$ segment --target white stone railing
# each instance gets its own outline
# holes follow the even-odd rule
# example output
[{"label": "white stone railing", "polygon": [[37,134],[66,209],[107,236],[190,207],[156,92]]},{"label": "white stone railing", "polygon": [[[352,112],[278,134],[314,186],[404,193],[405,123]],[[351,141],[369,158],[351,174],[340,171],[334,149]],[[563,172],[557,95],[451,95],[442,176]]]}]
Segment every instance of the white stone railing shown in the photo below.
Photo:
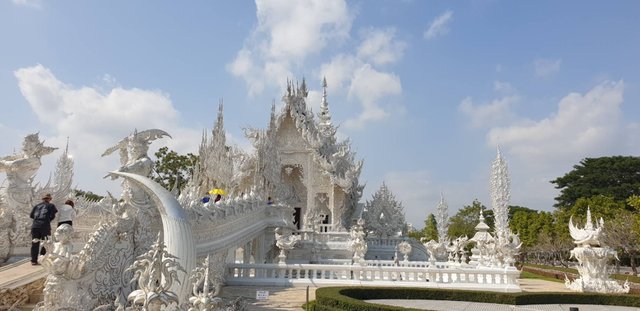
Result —
[{"label": "white stone railing", "polygon": [[394,247],[398,244],[405,240],[405,238],[397,237],[392,237],[382,238],[378,237],[368,236],[366,239],[368,246],[368,247],[372,248],[379,247],[390,247],[388,246]]},{"label": "white stone railing", "polygon": [[331,224],[320,224],[318,230],[320,232],[324,233],[328,232],[332,232],[333,228],[333,225]]},{"label": "white stone railing", "polygon": [[285,220],[288,210],[287,206],[277,205],[268,205],[264,204],[261,206],[256,206],[244,209],[222,221],[209,221],[201,218],[192,222],[192,228],[198,256],[203,256],[209,253],[213,253],[227,249],[234,248],[242,245],[259,235],[263,234],[266,227],[276,227],[286,225]]},{"label": "white stone railing", "polygon": [[333,265],[319,264],[228,264],[227,285],[297,286],[314,285],[365,285],[388,286],[449,288],[506,291],[516,292],[520,290],[517,282],[520,272],[514,269],[490,268],[481,269],[460,267],[439,268],[435,267],[387,266]]}]

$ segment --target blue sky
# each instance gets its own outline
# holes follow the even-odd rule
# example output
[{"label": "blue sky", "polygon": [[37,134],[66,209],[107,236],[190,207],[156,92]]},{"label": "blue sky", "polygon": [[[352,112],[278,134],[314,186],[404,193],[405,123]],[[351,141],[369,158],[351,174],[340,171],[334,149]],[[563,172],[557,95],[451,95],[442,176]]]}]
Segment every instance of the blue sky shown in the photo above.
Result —
[{"label": "blue sky", "polygon": [[[638,155],[640,151],[640,18],[639,1],[546,1],[526,2],[485,0],[467,1],[355,1],[321,0],[299,1],[120,1],[6,0],[0,2],[0,134],[0,155],[11,155],[26,134],[39,131],[49,145],[63,147],[67,136],[76,162],[76,186],[99,193],[117,190],[118,183],[101,179],[105,172],[119,167],[116,157],[100,158],[102,151],[135,129],[162,128],[175,138],[153,143],[152,151],[166,144],[179,152],[195,152],[203,129],[212,127],[220,98],[225,102],[225,125],[230,142],[247,148],[249,144],[242,136],[242,127],[266,127],[272,100],[279,104],[287,79],[307,79],[311,91],[308,104],[318,113],[322,76],[327,76],[330,108],[341,138],[349,138],[359,157],[366,160],[360,180],[367,185],[363,202],[385,181],[405,207],[408,221],[420,227],[427,213],[433,212],[442,191],[452,212],[477,198],[489,207],[488,181],[490,165],[499,142],[511,170],[512,204],[550,211],[557,192],[548,181],[564,174],[583,158],[610,155]],[[37,179],[45,182],[60,151],[44,158],[45,163]]]}]

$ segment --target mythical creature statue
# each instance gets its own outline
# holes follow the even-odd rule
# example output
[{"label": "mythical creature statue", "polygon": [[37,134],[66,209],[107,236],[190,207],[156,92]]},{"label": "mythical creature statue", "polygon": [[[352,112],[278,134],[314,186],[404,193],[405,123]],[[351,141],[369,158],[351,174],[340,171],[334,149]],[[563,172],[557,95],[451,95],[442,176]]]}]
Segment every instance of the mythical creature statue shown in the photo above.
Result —
[{"label": "mythical creature statue", "polygon": [[425,238],[422,238],[421,241],[427,250],[429,254],[429,260],[431,264],[431,265],[435,265],[436,261],[444,257],[446,258],[446,245],[449,243],[443,243],[433,240],[431,240],[425,243]]},{"label": "mythical creature statue", "polygon": [[585,228],[579,228],[574,225],[571,217],[569,223],[570,233],[576,246],[571,252],[571,257],[578,260],[576,267],[581,277],[571,282],[567,277],[565,280],[566,287],[572,290],[582,292],[617,293],[628,293],[630,288],[627,281],[623,286],[616,281],[609,278],[608,265],[609,261],[614,258],[618,260],[616,251],[606,246],[601,244],[600,236],[604,227],[604,222],[601,217],[599,223],[595,228],[591,218],[590,208],[588,207]]},{"label": "mythical creature statue", "polygon": [[355,264],[366,265],[365,259],[365,255],[368,249],[366,238],[366,234],[364,228],[365,220],[359,217],[356,224],[351,227],[350,232],[350,240],[349,245],[353,253],[353,263]]},{"label": "mythical creature statue", "polygon": [[495,242],[496,254],[497,259],[498,259],[503,267],[512,267],[515,262],[515,257],[519,252],[522,245],[518,235],[513,233],[507,227],[506,231],[500,232],[497,233],[498,238]]},{"label": "mythical creature statue", "polygon": [[[112,154],[115,150],[119,150],[121,167],[118,171],[132,173],[147,177],[151,174],[153,166],[153,162],[147,154],[150,144],[153,140],[165,137],[172,137],[163,130],[155,129],[150,129],[141,132],[133,131],[135,132],[126,137],[113,146],[107,149],[102,155],[103,157]],[[123,183],[124,188],[123,197],[126,201],[126,197],[130,197],[132,201],[140,201],[146,198],[144,191],[131,185],[125,180]]]},{"label": "mythical creature statue", "polygon": [[74,232],[72,227],[66,223],[57,228],[53,235],[53,239],[47,239],[43,241],[43,245],[49,252],[43,257],[41,261],[44,268],[49,274],[45,282],[44,293],[44,301],[37,306],[36,310],[49,310],[61,308],[67,308],[75,310],[79,310],[81,306],[77,300],[69,299],[77,290],[77,286],[73,280],[73,276],[77,274],[73,270],[78,270],[77,261],[77,256],[72,256],[73,248],[71,242]]},{"label": "mythical creature statue", "polygon": [[451,261],[460,264],[466,264],[467,259],[467,255],[465,249],[466,245],[470,244],[468,237],[466,236],[463,237],[461,236],[451,242],[451,245],[447,249],[449,252],[449,261]]},{"label": "mythical creature statue", "polygon": [[408,261],[409,255],[410,254],[412,250],[412,246],[406,241],[401,241],[397,246],[398,250],[402,255],[403,253],[403,261],[406,262]]},{"label": "mythical creature statue", "polygon": [[[42,190],[34,191],[33,179],[41,165],[41,157],[51,153],[58,148],[45,146],[44,141],[40,141],[39,134],[35,133],[25,136],[20,153],[0,158],[0,172],[6,173],[6,179],[0,191],[0,262],[5,262],[11,256],[13,248],[17,245],[27,245],[29,241],[30,220],[29,215],[32,207],[35,203],[35,199]],[[54,193],[49,188],[45,190]]]},{"label": "mythical creature statue", "polygon": [[298,236],[290,234],[285,236],[281,227],[277,227],[275,230],[275,234],[276,246],[280,249],[280,253],[278,257],[279,259],[279,264],[286,264],[285,259],[286,261],[286,256],[285,251],[293,249],[296,245],[301,239],[301,236]]},{"label": "mythical creature statue", "polygon": [[573,214],[570,218],[569,225],[570,236],[574,239],[574,243],[579,246],[583,247],[600,246],[600,236],[602,232],[603,228],[603,220],[601,217],[598,224],[595,227],[591,217],[590,209],[588,206],[587,213],[587,219],[584,228],[580,228],[574,225],[572,220]]}]

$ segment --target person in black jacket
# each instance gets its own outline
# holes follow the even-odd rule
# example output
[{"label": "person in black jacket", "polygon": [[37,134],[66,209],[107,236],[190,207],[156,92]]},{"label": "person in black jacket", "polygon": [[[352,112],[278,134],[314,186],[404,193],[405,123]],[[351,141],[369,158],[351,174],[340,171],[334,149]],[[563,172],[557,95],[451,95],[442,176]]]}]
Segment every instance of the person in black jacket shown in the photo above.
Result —
[{"label": "person in black jacket", "polygon": [[51,222],[55,217],[57,210],[54,204],[50,203],[52,199],[51,194],[47,194],[41,199],[44,201],[34,206],[30,214],[30,217],[33,221],[31,232],[32,234],[31,259],[31,265],[38,265],[38,254],[40,251],[40,255],[46,255],[46,250],[44,247],[40,250],[40,241],[51,235]]}]

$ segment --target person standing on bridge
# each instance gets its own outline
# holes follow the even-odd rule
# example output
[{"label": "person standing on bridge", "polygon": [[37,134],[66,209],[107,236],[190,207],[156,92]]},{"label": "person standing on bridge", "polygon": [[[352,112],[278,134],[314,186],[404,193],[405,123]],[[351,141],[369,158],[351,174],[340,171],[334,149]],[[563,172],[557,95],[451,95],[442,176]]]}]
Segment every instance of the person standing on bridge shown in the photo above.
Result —
[{"label": "person standing on bridge", "polygon": [[74,202],[71,200],[67,200],[64,205],[60,208],[58,218],[58,227],[62,225],[63,224],[67,224],[71,226],[73,226],[73,220],[75,219],[76,215],[76,211],[74,206]]},{"label": "person standing on bridge", "polygon": [[57,210],[54,204],[50,203],[52,199],[51,194],[47,194],[42,198],[42,202],[34,206],[30,214],[30,218],[33,219],[32,227],[31,231],[32,235],[31,258],[31,265],[38,265],[38,252],[41,256],[46,254],[46,250],[44,247],[40,250],[40,241],[51,235],[51,222],[55,217]]}]

